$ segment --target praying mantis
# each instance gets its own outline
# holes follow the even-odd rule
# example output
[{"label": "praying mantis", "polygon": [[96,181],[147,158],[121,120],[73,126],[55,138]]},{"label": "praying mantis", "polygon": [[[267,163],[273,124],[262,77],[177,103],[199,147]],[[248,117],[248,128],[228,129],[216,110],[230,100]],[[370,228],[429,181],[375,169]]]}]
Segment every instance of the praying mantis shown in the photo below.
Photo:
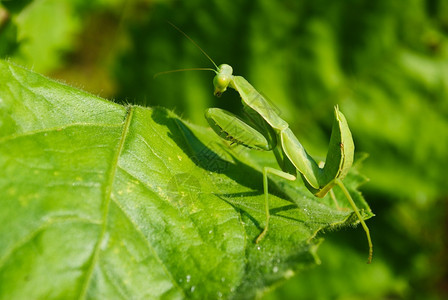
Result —
[{"label": "praying mantis", "polygon": [[280,169],[264,166],[262,172],[263,176],[264,204],[266,220],[264,228],[255,241],[258,245],[268,233],[270,218],[268,183],[268,174],[274,175],[289,181],[294,181],[300,176],[308,190],[316,197],[323,198],[329,191],[335,200],[332,188],[337,185],[346,197],[366,233],[369,248],[368,263],[372,261],[373,247],[369,230],[349,192],[342,181],[352,166],[354,154],[354,142],[346,118],[336,105],[334,109],[334,118],[329,147],[324,165],[320,166],[307,152],[289,127],[288,123],[279,115],[271,104],[243,77],[234,75],[232,67],[227,64],[216,65],[206,52],[200,47],[186,34],[172,23],[169,23],[193,43],[212,63],[216,69],[206,68],[182,69],[162,73],[192,70],[210,70],[216,73],[213,80],[215,96],[220,97],[229,87],[237,91],[241,98],[244,110],[248,116],[248,120],[244,121],[230,112],[217,108],[210,108],[205,111],[205,117],[213,131],[222,138],[236,144],[257,150],[268,151],[273,151]]}]

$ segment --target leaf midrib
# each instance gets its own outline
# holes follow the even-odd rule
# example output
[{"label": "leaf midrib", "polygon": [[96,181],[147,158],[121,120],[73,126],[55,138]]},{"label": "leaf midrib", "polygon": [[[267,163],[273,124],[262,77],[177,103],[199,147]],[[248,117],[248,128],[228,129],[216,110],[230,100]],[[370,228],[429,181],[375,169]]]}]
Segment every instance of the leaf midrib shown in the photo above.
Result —
[{"label": "leaf midrib", "polygon": [[123,125],[122,133],[119,144],[117,148],[108,173],[107,183],[105,187],[104,199],[103,201],[104,205],[102,219],[102,226],[100,235],[96,244],[94,250],[91,261],[89,265],[82,288],[78,299],[85,299],[86,295],[99,255],[102,243],[106,232],[109,210],[111,199],[112,190],[116,172],[118,167],[118,161],[126,140],[129,130],[134,110],[133,107],[129,106],[126,111],[126,118]]}]

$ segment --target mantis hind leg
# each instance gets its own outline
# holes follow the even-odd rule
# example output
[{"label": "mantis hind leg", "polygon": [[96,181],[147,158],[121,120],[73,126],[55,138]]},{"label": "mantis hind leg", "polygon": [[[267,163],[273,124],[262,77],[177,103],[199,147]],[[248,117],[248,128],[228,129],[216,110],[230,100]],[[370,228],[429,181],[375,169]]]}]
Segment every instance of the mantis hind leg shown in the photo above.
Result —
[{"label": "mantis hind leg", "polygon": [[342,190],[344,194],[348,200],[359,220],[366,234],[367,240],[368,240],[369,250],[368,263],[370,264],[372,260],[373,252],[373,245],[371,239],[369,230],[360,213],[350,194],[340,179],[336,179],[335,182]]},{"label": "mantis hind leg", "polygon": [[268,173],[270,173],[285,179],[292,181],[296,180],[296,176],[290,174],[273,168],[268,167],[264,167],[263,170],[263,185],[265,200],[265,209],[266,221],[264,229],[258,237],[257,236],[256,243],[260,243],[267,233],[269,228],[270,215],[269,206],[268,180]]},{"label": "mantis hind leg", "polygon": [[342,209],[339,205],[333,190],[332,188],[329,192],[330,194],[330,196],[333,201],[333,202],[338,210],[342,210]]}]

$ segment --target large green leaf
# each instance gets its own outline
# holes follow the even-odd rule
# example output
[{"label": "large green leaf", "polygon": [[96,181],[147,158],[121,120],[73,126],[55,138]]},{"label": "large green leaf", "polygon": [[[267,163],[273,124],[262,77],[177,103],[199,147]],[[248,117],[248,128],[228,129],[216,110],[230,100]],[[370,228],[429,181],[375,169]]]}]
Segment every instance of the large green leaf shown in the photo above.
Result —
[{"label": "large green leaf", "polygon": [[[152,109],[135,106],[124,107],[48,79],[7,62],[0,61],[0,248],[0,299],[50,298],[203,298],[251,298],[262,293],[275,283],[292,275],[302,268],[317,262],[315,252],[320,241],[314,237],[320,230],[358,223],[350,209],[337,210],[329,198],[317,199],[310,194],[299,180],[293,184],[273,177],[270,185],[271,215],[270,232],[260,245],[253,243],[265,223],[261,166],[274,164],[273,155],[238,147],[230,148],[208,129],[189,124],[163,108]],[[356,189],[365,179],[354,170],[345,181],[366,218],[372,216],[366,203]],[[340,206],[349,206],[336,189]]]}]

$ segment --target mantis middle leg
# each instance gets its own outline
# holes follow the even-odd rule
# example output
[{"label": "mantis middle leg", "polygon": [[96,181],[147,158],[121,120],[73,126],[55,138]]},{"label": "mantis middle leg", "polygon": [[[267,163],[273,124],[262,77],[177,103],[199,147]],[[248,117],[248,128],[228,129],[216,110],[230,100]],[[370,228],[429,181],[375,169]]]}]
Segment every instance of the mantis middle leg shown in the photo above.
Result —
[{"label": "mantis middle leg", "polygon": [[270,173],[285,179],[288,180],[292,181],[296,180],[296,176],[270,167],[264,167],[263,170],[263,185],[265,200],[265,207],[266,223],[264,229],[261,234],[257,237],[256,242],[257,244],[262,241],[262,240],[266,235],[268,231],[269,227],[270,214],[269,207],[269,203],[268,182],[268,173]]}]

